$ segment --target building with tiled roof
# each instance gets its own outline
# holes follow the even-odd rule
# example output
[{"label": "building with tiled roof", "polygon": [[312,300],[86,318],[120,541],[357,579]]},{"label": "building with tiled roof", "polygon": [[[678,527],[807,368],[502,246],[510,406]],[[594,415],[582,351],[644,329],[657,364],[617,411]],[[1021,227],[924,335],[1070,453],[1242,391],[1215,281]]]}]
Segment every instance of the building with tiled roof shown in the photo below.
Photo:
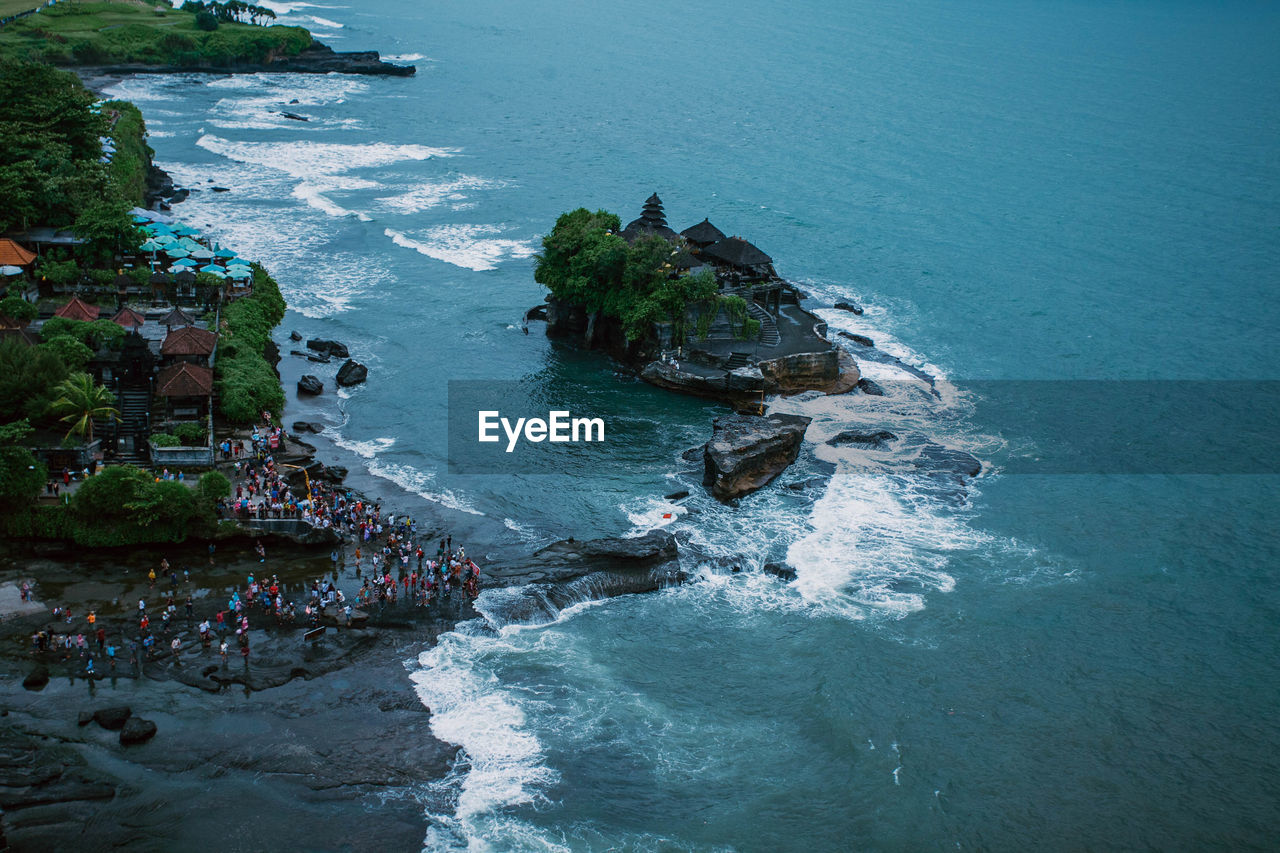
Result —
[{"label": "building with tiled roof", "polygon": [[128,307],[123,307],[116,315],[112,317],[112,321],[126,329],[135,329],[139,328],[145,323],[145,317],[135,310]]},{"label": "building with tiled roof", "polygon": [[100,313],[99,308],[86,302],[77,296],[72,298],[67,304],[62,306],[55,311],[55,316],[89,322],[99,319]]},{"label": "building with tiled roof", "polygon": [[0,266],[8,265],[22,267],[30,265],[36,258],[36,254],[28,250],[15,241],[9,238],[0,238]]},{"label": "building with tiled roof", "polygon": [[192,326],[186,326],[171,330],[166,336],[161,347],[161,357],[204,364],[215,349],[217,336],[212,332]]},{"label": "building with tiled roof", "polygon": [[213,393],[213,372],[211,368],[183,362],[162,369],[157,378],[156,390],[159,395],[165,397],[207,397]]}]

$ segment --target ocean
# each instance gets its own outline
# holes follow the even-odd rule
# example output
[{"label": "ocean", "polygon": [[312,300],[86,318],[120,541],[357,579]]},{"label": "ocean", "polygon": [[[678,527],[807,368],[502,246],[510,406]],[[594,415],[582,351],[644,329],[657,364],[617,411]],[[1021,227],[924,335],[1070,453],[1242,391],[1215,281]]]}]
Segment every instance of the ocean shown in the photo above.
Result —
[{"label": "ocean", "polygon": [[[1142,428],[1116,437],[1119,412],[1102,407],[1015,428],[983,407],[985,390],[1016,379],[1046,399],[1085,379],[1142,395],[1147,383],[1265,382],[1275,371],[1280,257],[1280,12],[1273,4],[995,0],[604,5],[580,2],[428,4],[373,0],[358,6],[267,3],[338,50],[372,49],[419,67],[413,79],[288,75],[131,77],[108,90],[143,108],[159,164],[196,193],[173,212],[274,272],[291,306],[276,338],[288,354],[288,332],[343,341],[371,373],[365,385],[332,393],[333,366],[311,366],[328,387],[319,402],[291,403],[285,419],[320,420],[357,477],[397,504],[454,519],[473,553],[668,527],[683,540],[691,583],[659,593],[575,604],[546,625],[508,622],[503,589],[481,594],[478,619],[404,663],[439,738],[460,747],[453,773],[420,785],[425,850],[1268,849],[1280,832],[1280,657],[1276,475],[1190,466],[1182,458],[1072,472],[1029,463],[1086,435],[1142,445]],[[633,218],[656,191],[677,231],[704,218],[761,246],[834,330],[869,335],[891,360],[850,349],[886,397],[801,395],[773,408],[814,418],[800,461],[772,486],[727,508],[705,497],[680,453],[706,440],[719,406],[645,387],[601,356],[552,343],[521,317],[545,295],[531,276],[540,239],[561,212],[584,205]],[[498,475],[449,474],[445,429],[448,380],[517,381],[533,399],[569,400],[616,425],[625,464]],[[824,440],[847,428],[886,429],[977,454],[987,472],[966,491],[940,487],[886,452],[827,447]],[[1193,427],[1223,418],[1190,405],[1179,416]],[[763,572],[765,562],[788,563],[794,582]],[[828,307],[843,299],[865,306],[861,317]],[[678,504],[662,497],[685,486],[694,496]],[[1254,413],[1274,436],[1276,411]],[[286,378],[303,370],[286,354]]]}]

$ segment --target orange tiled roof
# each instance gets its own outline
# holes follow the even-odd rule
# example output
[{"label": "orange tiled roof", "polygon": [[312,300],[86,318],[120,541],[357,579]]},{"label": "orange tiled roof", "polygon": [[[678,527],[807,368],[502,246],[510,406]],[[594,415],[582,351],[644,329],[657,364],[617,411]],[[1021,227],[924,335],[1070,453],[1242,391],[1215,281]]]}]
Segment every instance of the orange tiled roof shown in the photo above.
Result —
[{"label": "orange tiled roof", "polygon": [[8,238],[0,238],[0,265],[27,266],[35,260],[36,255],[13,240]]},{"label": "orange tiled roof", "polygon": [[213,372],[211,368],[184,363],[180,363],[163,369],[157,379],[157,393],[162,396],[172,397],[210,396],[213,389]]},{"label": "orange tiled roof", "polygon": [[84,321],[93,321],[99,319],[99,309],[95,306],[88,303],[78,297],[73,297],[69,302],[55,311],[55,316]]},{"label": "orange tiled roof", "polygon": [[191,326],[188,326],[172,330],[165,338],[161,348],[161,354],[167,356],[176,356],[195,355],[208,356],[213,352],[217,336],[212,332]]},{"label": "orange tiled roof", "polygon": [[126,329],[142,327],[146,319],[139,312],[127,307],[123,307],[111,320]]}]

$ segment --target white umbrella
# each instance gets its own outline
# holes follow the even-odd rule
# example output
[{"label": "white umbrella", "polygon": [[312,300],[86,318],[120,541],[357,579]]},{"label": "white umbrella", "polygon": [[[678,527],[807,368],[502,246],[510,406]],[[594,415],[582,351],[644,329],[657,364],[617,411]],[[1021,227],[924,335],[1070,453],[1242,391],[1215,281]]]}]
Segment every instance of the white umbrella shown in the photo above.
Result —
[{"label": "white umbrella", "polygon": [[21,267],[10,265],[0,266],[0,275],[7,276],[13,276],[20,275],[23,271]]}]

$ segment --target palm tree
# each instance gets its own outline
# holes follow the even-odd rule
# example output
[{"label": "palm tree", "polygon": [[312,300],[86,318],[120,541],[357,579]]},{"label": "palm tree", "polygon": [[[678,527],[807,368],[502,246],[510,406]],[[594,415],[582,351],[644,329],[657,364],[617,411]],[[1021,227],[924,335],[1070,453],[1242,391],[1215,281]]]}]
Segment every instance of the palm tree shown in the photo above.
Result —
[{"label": "palm tree", "polygon": [[60,420],[71,425],[66,437],[77,434],[86,436],[88,441],[93,441],[93,419],[98,418],[119,418],[121,413],[110,405],[116,401],[114,395],[104,387],[96,384],[89,374],[81,372],[72,374],[56,387],[58,397],[50,404],[49,411],[63,415]]}]

